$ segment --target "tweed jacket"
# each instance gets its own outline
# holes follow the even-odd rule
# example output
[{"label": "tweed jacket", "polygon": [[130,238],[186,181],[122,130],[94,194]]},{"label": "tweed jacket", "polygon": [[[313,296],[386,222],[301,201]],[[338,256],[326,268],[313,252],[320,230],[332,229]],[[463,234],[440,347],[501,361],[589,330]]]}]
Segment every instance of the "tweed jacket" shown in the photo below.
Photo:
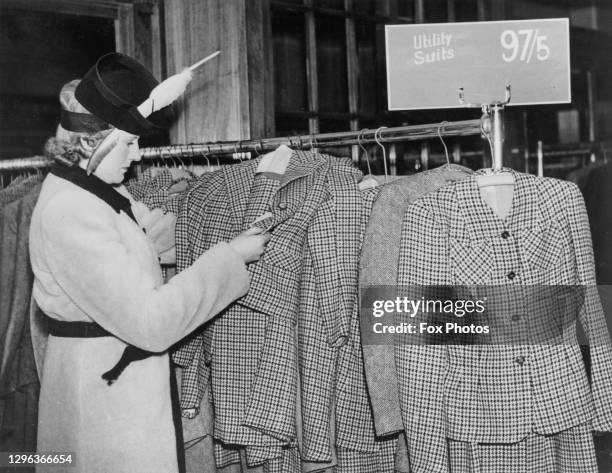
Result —
[{"label": "tweed jacket", "polygon": [[465,179],[419,199],[407,208],[404,218],[398,280],[399,287],[412,287],[414,296],[425,295],[429,285],[469,285],[475,298],[484,286],[501,285],[526,294],[524,298],[514,297],[511,312],[493,314],[497,317],[506,317],[515,324],[536,323],[532,309],[538,305],[529,295],[534,287],[559,286],[585,288],[578,315],[591,346],[592,365],[590,389],[583,365],[574,323],[564,326],[559,343],[457,346],[396,344],[396,362],[399,378],[399,396],[413,472],[446,471],[446,437],[461,441],[491,443],[514,443],[532,433],[553,434],[590,421],[596,430],[610,430],[612,426],[612,348],[595,283],[594,263],[587,214],[581,194],[574,184],[550,178],[541,178],[508,170],[514,177],[514,193],[509,215],[505,220],[500,219],[481,198],[476,176]]},{"label": "tweed jacket", "polygon": [[[455,181],[469,176],[473,171],[462,166],[451,164],[405,177],[382,187],[374,203],[364,236],[363,246],[361,250],[359,283],[362,290],[374,286],[387,286],[394,287],[397,283],[397,275],[402,227],[402,220],[406,207],[416,199]],[[377,435],[382,436],[404,429],[399,413],[399,403],[393,349],[393,344],[369,345],[362,339],[364,367]],[[372,330],[372,326],[364,326],[363,330]]]},{"label": "tweed jacket", "polygon": [[[254,465],[281,456],[283,447],[295,445],[296,436],[295,407],[299,374],[303,415],[304,443],[307,447],[303,459],[323,462],[330,461],[329,415],[333,394],[335,356],[330,348],[342,345],[348,337],[358,268],[359,220],[354,218],[361,206],[361,195],[356,184],[362,175],[349,161],[295,150],[284,174],[278,179],[255,173],[259,160],[239,164],[202,176],[185,197],[177,222],[177,270],[181,270],[194,258],[216,242],[230,239],[251,226],[256,219],[267,212],[269,216],[256,224],[271,229],[272,237],[262,258],[250,266],[251,290],[197,336],[188,340],[174,352],[174,361],[184,368],[180,402],[184,409],[198,406],[206,384],[210,379],[215,414],[214,437],[228,444],[247,445],[247,463]],[[315,349],[320,343],[327,347],[326,353]]]},{"label": "tweed jacket", "polygon": [[[31,216],[40,191],[40,184],[22,198],[5,206],[0,212],[0,266],[1,270],[0,291],[0,396],[4,396],[22,385],[37,381],[34,366],[22,366],[19,370],[15,368],[20,365],[19,356],[23,354],[19,346],[25,344],[24,348],[31,350],[31,342],[23,334],[27,331],[28,317],[33,280],[33,276],[29,261],[28,240]],[[28,377],[25,373],[32,373]]]}]

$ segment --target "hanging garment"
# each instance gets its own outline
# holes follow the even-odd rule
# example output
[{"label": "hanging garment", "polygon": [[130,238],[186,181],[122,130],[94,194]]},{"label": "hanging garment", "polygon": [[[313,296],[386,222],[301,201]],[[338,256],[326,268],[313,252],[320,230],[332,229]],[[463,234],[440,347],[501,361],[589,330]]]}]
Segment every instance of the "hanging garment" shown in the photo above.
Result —
[{"label": "hanging garment", "polygon": [[607,164],[597,168],[591,169],[584,188],[584,198],[589,217],[593,241],[593,246],[597,275],[598,284],[612,284],[612,213],[610,209],[612,205],[612,164]]},{"label": "hanging garment", "polygon": [[[2,406],[4,412],[0,411],[0,450],[7,451],[32,452],[36,450],[38,410],[38,404],[40,385],[37,376],[33,355],[29,324],[26,324],[16,350],[9,372],[9,383],[16,388],[0,399],[0,410]],[[23,469],[18,468],[14,471]]]},{"label": "hanging garment", "polygon": [[597,173],[599,169],[606,165],[600,161],[595,163],[590,163],[583,167],[574,170],[568,173],[565,179],[576,184],[583,193],[584,194],[587,189],[589,177],[592,173]]},{"label": "hanging garment", "polygon": [[2,260],[0,264],[2,269],[0,296],[0,396],[6,395],[19,387],[9,380],[18,345],[23,341],[23,333],[25,325],[29,323],[29,309],[33,280],[33,275],[30,267],[28,247],[28,240],[31,216],[40,191],[40,186],[36,186],[24,197],[2,208]]},{"label": "hanging garment", "polygon": [[[171,406],[169,360],[165,350],[248,290],[248,276],[241,257],[226,244],[221,243],[202,256],[168,284],[162,285],[157,256],[147,237],[129,215],[129,201],[100,181],[90,182],[82,170],[71,168],[60,173],[66,177],[51,174],[45,179],[39,200],[33,212],[30,233],[30,255],[35,276],[34,295],[37,303],[48,316],[64,321],[95,322],[118,337],[80,338],[49,337],[45,355],[39,409],[38,451],[76,452],[78,465],[66,468],[66,472],[177,472],[177,454]],[[128,343],[159,354],[131,364],[110,387],[101,377],[122,355]],[[84,179],[91,184],[85,188]]]},{"label": "hanging garment", "polygon": [[9,186],[0,190],[0,208],[25,196],[42,181],[42,175],[38,174],[33,175],[17,177]]},{"label": "hanging garment", "polygon": [[518,442],[510,444],[477,444],[449,439],[449,471],[453,473],[470,473],[474,472],[499,473],[513,472],[518,471],[522,473],[592,473],[599,472],[594,452],[593,438],[590,425],[584,424],[566,430],[554,435],[540,435],[536,433],[531,433],[524,439]]},{"label": "hanging garment", "polygon": [[[33,277],[30,267],[28,249],[28,238],[31,215],[41,187],[36,185],[29,193],[20,199],[9,204],[1,210],[1,233],[2,259],[0,266],[2,270],[2,277],[0,281],[0,352],[1,356],[0,369],[0,405],[4,408],[0,415],[0,451],[36,451],[36,441],[39,386],[35,365],[28,317]],[[14,243],[5,247],[6,241]]]},{"label": "hanging garment", "polygon": [[[348,160],[295,151],[284,174],[277,180],[266,174],[254,174],[259,160],[233,166],[202,177],[187,195],[177,223],[177,261],[179,269],[216,241],[231,238],[248,227],[263,214],[270,213],[269,219],[256,223],[264,228],[272,228],[272,238],[261,260],[250,267],[252,277],[251,290],[202,333],[175,353],[174,360],[186,368],[183,374],[182,406],[188,409],[198,405],[198,398],[204,390],[200,383],[210,375],[215,409],[215,438],[227,444],[246,445],[247,463],[253,466],[267,460],[286,457],[285,446],[295,444],[295,412],[298,365],[303,393],[315,392],[322,401],[324,415],[304,416],[304,432],[320,432],[324,439],[317,443],[316,457],[303,460],[330,462],[329,415],[333,392],[334,359],[315,359],[312,367],[324,365],[319,374],[309,377],[306,366],[299,366],[299,359],[307,355],[297,353],[294,326],[298,324],[298,338],[309,330],[300,323],[302,310],[310,310],[309,319],[316,320],[324,342],[331,346],[341,346],[349,335],[349,327],[357,272],[359,221],[355,216],[360,212],[362,198],[357,186],[360,174]],[[304,253],[313,258],[313,277],[302,277]],[[217,466],[236,461],[235,455],[227,460],[222,452],[217,453]],[[315,282],[313,289],[306,290],[299,281]],[[302,398],[304,405],[310,402],[306,393]],[[315,430],[306,425],[321,422]],[[311,382],[318,384],[317,390],[310,387]]]},{"label": "hanging garment", "polygon": [[[407,206],[418,198],[451,183],[471,175],[472,171],[462,166],[452,164],[405,177],[382,187],[373,205],[364,238],[360,261],[360,287],[382,286],[395,287],[397,283],[397,273],[401,240],[402,219]],[[363,359],[369,394],[373,412],[377,435],[383,436],[404,430],[399,411],[399,405],[393,346],[391,342],[389,345],[363,345]],[[364,326],[363,330],[372,330],[372,326]]]},{"label": "hanging garment", "polygon": [[[513,310],[487,313],[492,322],[499,321],[516,326],[519,333],[525,326],[538,328],[540,314],[556,316],[555,310],[564,306],[554,304],[552,312],[534,312],[542,301],[532,295],[542,288],[582,287],[578,316],[590,342],[592,362],[590,388],[583,365],[574,324],[561,325],[562,330],[545,343],[529,344],[525,338],[519,344],[458,346],[396,344],[399,396],[413,473],[447,470],[458,459],[446,456],[458,450],[450,449],[446,439],[470,443],[477,453],[505,456],[518,443],[524,442],[531,434],[553,436],[591,421],[594,430],[612,430],[612,348],[595,285],[594,265],[586,210],[579,190],[571,183],[519,173],[508,169],[514,179],[513,202],[508,217],[503,221],[483,202],[475,175],[422,197],[407,208],[404,218],[398,272],[398,287],[410,289],[411,298],[425,297],[432,286],[470,286],[475,298],[489,287],[501,284],[512,297],[509,305]],[[568,471],[574,463],[563,461],[573,454],[571,443],[559,441],[563,451],[557,451],[557,469]],[[522,465],[514,463],[503,471],[523,471]],[[492,464],[493,458],[482,459],[474,465]],[[480,448],[482,444],[499,444],[497,449]],[[593,471],[589,460],[580,471]],[[591,434],[578,429],[571,434],[581,436]]]},{"label": "hanging garment", "polygon": [[[350,342],[340,347],[338,355],[335,392],[337,434],[338,472],[356,473],[360,472],[377,473],[394,472],[395,454],[397,447],[397,439],[393,437],[376,438],[370,403],[366,387],[359,332],[359,319],[358,282],[354,281],[352,289],[355,300],[351,322],[351,337]],[[384,186],[362,190],[364,202],[359,216],[360,224],[359,242],[360,246],[375,198]]]},{"label": "hanging garment", "polygon": [[125,187],[134,200],[140,201],[156,193],[165,186],[170,185],[174,182],[174,178],[168,168],[149,167],[137,177],[132,179],[125,183]]},{"label": "hanging garment", "polygon": [[[397,395],[397,383],[392,345],[360,345],[358,304],[356,304],[353,318],[354,344],[341,347],[337,387],[338,419],[338,444],[344,448],[344,459],[353,454],[351,463],[359,465],[353,471],[408,471],[403,437],[388,435],[403,431]],[[410,176],[403,176],[377,188],[366,191],[365,202],[361,218],[363,241],[360,262],[360,286],[382,285],[395,286],[403,213],[409,201],[455,180],[467,177],[472,171],[459,165],[451,165]],[[393,405],[388,400],[395,400]]]},{"label": "hanging garment", "polygon": [[[133,199],[146,205],[148,209],[163,208],[167,211],[174,209],[178,210],[183,197],[188,188],[196,179],[194,175],[182,169],[176,168],[162,168],[150,167],[139,176],[127,182],[125,186],[127,190]],[[163,207],[169,206],[173,209]]]},{"label": "hanging garment", "polygon": [[[2,335],[2,357],[7,359],[5,362],[8,366],[8,357],[4,356],[6,342],[5,339],[8,333],[11,322],[11,303],[16,287],[16,257],[20,243],[18,240],[18,230],[20,215],[20,210],[19,202],[14,202],[4,207],[0,213],[0,315],[0,332]],[[3,380],[3,392],[6,392],[6,388]],[[0,380],[6,377],[2,376]]]}]

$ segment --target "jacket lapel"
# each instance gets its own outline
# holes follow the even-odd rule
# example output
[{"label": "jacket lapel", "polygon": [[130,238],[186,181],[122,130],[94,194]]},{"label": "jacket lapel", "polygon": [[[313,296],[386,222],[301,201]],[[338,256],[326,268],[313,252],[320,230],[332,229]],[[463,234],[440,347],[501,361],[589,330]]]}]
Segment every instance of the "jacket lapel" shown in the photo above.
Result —
[{"label": "jacket lapel", "polygon": [[306,202],[308,194],[313,191],[312,187],[315,173],[323,172],[330,167],[329,160],[317,154],[301,151],[294,151],[291,157],[285,173],[280,178],[278,189],[270,199],[269,204],[269,210],[271,215],[268,221],[268,228],[272,228],[277,226],[282,223],[295,214],[298,209]]},{"label": "jacket lapel", "polygon": [[246,229],[243,221],[246,215],[249,203],[249,199],[256,168],[260,159],[258,159],[232,166],[225,166],[222,171],[224,178],[229,206],[228,210],[230,214],[229,217],[232,222],[232,226],[236,234],[241,232]]},{"label": "jacket lapel", "polygon": [[462,240],[479,241],[487,240],[499,236],[505,229],[519,234],[531,229],[537,229],[541,227],[543,219],[538,201],[537,185],[535,176],[518,172],[504,167],[504,171],[512,173],[515,181],[511,207],[507,218],[503,220],[496,214],[482,198],[476,176],[483,174],[485,170],[478,171],[472,176],[457,183],[455,187],[456,199],[459,211],[453,218],[451,224],[451,237]]}]

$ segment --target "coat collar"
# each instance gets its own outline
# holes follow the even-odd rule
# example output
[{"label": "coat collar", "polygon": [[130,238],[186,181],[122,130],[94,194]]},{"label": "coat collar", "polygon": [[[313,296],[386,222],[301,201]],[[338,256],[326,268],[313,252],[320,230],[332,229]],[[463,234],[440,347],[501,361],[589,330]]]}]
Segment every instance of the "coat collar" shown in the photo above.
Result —
[{"label": "coat collar", "polygon": [[[271,221],[270,226],[276,226],[287,218],[295,211],[294,207],[299,205],[305,196],[296,194],[306,189],[293,189],[283,193],[284,188],[294,181],[311,175],[322,167],[331,165],[329,159],[324,156],[309,152],[294,150],[291,156],[284,174],[279,175],[278,187],[271,199],[270,207],[274,212],[274,217]],[[243,217],[248,214],[249,207],[252,203],[250,198],[256,170],[262,157],[233,166],[224,166],[223,173],[227,194],[229,198],[229,206],[235,228],[239,231],[244,231]],[[282,200],[280,207],[274,204],[274,200]]]},{"label": "coat collar", "polygon": [[91,193],[106,203],[118,213],[122,211],[136,222],[136,219],[132,212],[130,200],[126,197],[122,195],[111,185],[103,181],[93,174],[87,175],[86,171],[77,166],[66,166],[56,165],[51,168],[50,173],[55,175],[72,183]]},{"label": "coat collar", "polygon": [[229,203],[229,210],[233,225],[237,232],[243,231],[243,217],[245,214],[248,206],[252,183],[255,175],[255,171],[261,158],[231,166],[223,166],[222,171]]},{"label": "coat collar", "polygon": [[311,174],[320,167],[329,164],[329,160],[318,154],[299,150],[294,150],[285,172],[280,179],[280,187],[281,189],[293,181]]},{"label": "coat collar", "polygon": [[503,168],[503,172],[510,172],[514,178],[514,190],[510,210],[506,219],[501,219],[483,199],[481,195],[477,180],[478,176],[491,172],[487,169],[479,170],[468,178],[460,181],[455,186],[456,197],[459,207],[459,217],[464,221],[468,239],[474,240],[483,240],[497,236],[502,232],[506,230],[516,233],[520,233],[530,230],[536,230],[542,227],[544,218],[539,205],[537,184],[535,176],[518,172],[509,168]]}]

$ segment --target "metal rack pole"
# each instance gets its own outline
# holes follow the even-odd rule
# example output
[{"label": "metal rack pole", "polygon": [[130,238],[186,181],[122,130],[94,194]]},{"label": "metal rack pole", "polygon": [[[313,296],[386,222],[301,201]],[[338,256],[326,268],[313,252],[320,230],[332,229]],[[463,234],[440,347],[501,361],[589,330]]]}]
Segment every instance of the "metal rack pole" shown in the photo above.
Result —
[{"label": "metal rack pole", "polygon": [[[291,136],[238,141],[172,145],[168,146],[144,148],[140,150],[143,160],[204,156],[209,157],[250,153],[260,154],[272,150],[283,144],[293,148],[301,149],[320,148],[374,143],[377,137],[379,141],[389,143],[401,141],[413,141],[439,137],[440,123],[372,129],[357,131]],[[481,120],[468,120],[453,122],[444,122],[442,136],[461,136],[476,135],[481,133]],[[34,158],[23,158],[4,160],[0,160],[0,170],[15,170],[44,168],[52,165],[52,160],[38,156]]]},{"label": "metal rack pole", "polygon": [[540,139],[537,143],[537,176],[539,177],[543,177],[543,172],[544,166],[543,162],[544,160],[543,143]]},{"label": "metal rack pole", "polygon": [[467,108],[481,108],[483,113],[481,118],[482,132],[489,141],[491,147],[492,159],[492,167],[493,171],[501,171],[503,167],[503,161],[505,134],[504,111],[505,107],[511,100],[511,84],[506,84],[505,99],[502,101],[497,101],[490,103],[478,104],[465,102],[464,88],[459,88],[459,102]]},{"label": "metal rack pole", "polygon": [[42,156],[34,156],[36,157],[24,158],[19,158],[3,160],[0,160],[0,171],[16,171],[30,169],[36,169],[49,167],[51,165],[52,161]]},{"label": "metal rack pole", "polygon": [[493,153],[492,160],[492,167],[494,171],[501,171],[503,166],[503,157],[505,136],[504,123],[504,105],[502,104],[496,103],[491,105],[490,109],[491,115],[491,132]]},{"label": "metal rack pole", "polygon": [[[294,136],[227,142],[189,144],[175,145],[162,147],[142,148],[141,153],[144,160],[165,157],[169,158],[201,155],[210,156],[250,152],[261,153],[273,150],[283,144],[293,148],[304,149],[355,145],[375,142],[375,135],[378,131],[378,139],[382,142],[414,141],[438,137],[439,123],[420,125],[393,127],[381,129],[368,129],[357,131]],[[476,135],[481,133],[481,120],[467,120],[447,123],[444,126],[444,136],[461,136]]]}]

